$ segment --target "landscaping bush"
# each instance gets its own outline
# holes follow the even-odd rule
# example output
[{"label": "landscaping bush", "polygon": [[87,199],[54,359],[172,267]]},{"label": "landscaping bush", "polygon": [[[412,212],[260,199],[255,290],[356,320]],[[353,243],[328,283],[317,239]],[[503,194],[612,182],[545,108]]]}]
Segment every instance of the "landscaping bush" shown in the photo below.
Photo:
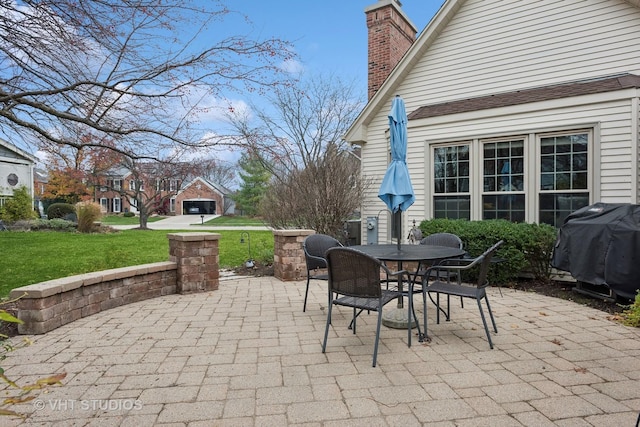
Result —
[{"label": "landscaping bush", "polygon": [[36,230],[42,230],[65,231],[75,231],[77,226],[74,222],[65,220],[61,218],[55,218],[46,220],[42,219],[38,219],[30,222],[30,229],[35,231]]},{"label": "landscaping bush", "polygon": [[47,217],[50,219],[59,218],[63,218],[68,215],[75,214],[75,208],[72,204],[64,203],[54,203],[48,207],[47,212]]},{"label": "landscaping bush", "polygon": [[625,325],[635,327],[640,327],[640,290],[638,290],[634,302],[634,303],[626,307],[621,316],[622,318],[622,323]]},{"label": "landscaping bush", "polygon": [[96,227],[95,223],[101,216],[101,210],[100,206],[96,203],[92,202],[81,202],[76,205],[76,210],[78,221],[78,231],[85,233],[89,233],[95,231]]},{"label": "landscaping bush", "polygon": [[[419,227],[425,236],[433,233],[446,232],[458,235],[464,243],[464,248],[470,255],[475,257],[481,254],[499,240],[504,240],[504,244],[499,248],[495,256],[504,259],[497,268],[493,268],[490,272],[490,280],[494,283],[500,284],[509,282],[524,274],[529,274],[538,280],[549,281],[551,272],[550,261],[556,238],[556,229],[550,225],[544,224],[515,223],[504,220],[493,220],[475,221],[442,219],[424,220]],[[465,280],[473,280],[473,277],[469,277]]]},{"label": "landscaping bush", "polygon": [[43,230],[62,231],[76,231],[76,223],[59,218],[48,220],[39,218],[32,220],[20,220],[13,223],[8,226],[8,229],[12,231],[39,231]]},{"label": "landscaping bush", "polygon": [[122,215],[125,217],[135,217],[135,213],[127,211]]},{"label": "landscaping bush", "polygon": [[0,208],[0,217],[3,221],[12,222],[20,220],[26,220],[35,218],[36,214],[33,208],[33,202],[28,190],[24,185],[14,190],[13,196],[6,201],[3,207]]}]

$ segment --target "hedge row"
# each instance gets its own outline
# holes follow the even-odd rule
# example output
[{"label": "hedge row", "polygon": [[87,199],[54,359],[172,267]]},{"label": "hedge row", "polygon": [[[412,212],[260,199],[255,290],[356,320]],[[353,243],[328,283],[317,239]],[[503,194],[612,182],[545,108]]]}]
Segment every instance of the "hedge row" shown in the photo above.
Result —
[{"label": "hedge row", "polygon": [[[508,283],[524,275],[532,275],[536,280],[550,280],[551,270],[550,261],[556,239],[556,229],[552,226],[545,224],[515,223],[504,220],[488,220],[478,221],[439,219],[421,221],[420,228],[424,236],[440,232],[446,232],[458,235],[463,242],[465,250],[472,256],[478,256],[498,241],[504,239],[504,244],[499,248],[495,256],[505,260],[490,271],[490,279],[492,283],[501,284]],[[473,274],[464,280],[474,280]]]}]

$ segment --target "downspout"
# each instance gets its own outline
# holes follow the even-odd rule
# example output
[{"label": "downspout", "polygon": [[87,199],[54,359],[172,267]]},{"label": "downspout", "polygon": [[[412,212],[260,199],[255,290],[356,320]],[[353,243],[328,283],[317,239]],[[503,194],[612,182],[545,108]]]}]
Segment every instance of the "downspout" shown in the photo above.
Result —
[{"label": "downspout", "polygon": [[631,191],[632,197],[631,204],[638,204],[640,200],[639,188],[640,174],[640,161],[639,156],[640,151],[638,146],[640,141],[640,127],[639,123],[640,119],[640,88],[635,88],[635,96],[631,98],[631,148],[633,171],[635,171],[635,179],[631,179]]}]

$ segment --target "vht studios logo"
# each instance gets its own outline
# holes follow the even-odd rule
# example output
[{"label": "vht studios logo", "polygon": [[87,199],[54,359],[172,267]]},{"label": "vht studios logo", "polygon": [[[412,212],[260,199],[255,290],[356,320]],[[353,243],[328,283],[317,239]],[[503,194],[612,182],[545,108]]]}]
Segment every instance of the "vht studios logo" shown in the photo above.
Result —
[{"label": "vht studios logo", "polygon": [[142,402],[138,400],[126,399],[107,400],[89,399],[85,400],[65,399],[57,399],[43,400],[39,399],[34,401],[34,408],[38,411],[48,409],[52,411],[96,410],[105,411],[140,410],[143,406]]}]

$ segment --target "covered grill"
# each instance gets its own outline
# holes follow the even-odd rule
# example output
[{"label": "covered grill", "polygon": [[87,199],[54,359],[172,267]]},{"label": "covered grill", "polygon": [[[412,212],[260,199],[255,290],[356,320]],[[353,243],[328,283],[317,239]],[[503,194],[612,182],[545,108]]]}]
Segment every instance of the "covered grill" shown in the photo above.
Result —
[{"label": "covered grill", "polygon": [[567,271],[579,282],[578,290],[583,284],[607,287],[613,299],[618,296],[630,299],[635,298],[636,292],[640,287],[640,205],[596,203],[578,210],[568,216],[559,231],[551,263],[552,266],[560,270]]}]

